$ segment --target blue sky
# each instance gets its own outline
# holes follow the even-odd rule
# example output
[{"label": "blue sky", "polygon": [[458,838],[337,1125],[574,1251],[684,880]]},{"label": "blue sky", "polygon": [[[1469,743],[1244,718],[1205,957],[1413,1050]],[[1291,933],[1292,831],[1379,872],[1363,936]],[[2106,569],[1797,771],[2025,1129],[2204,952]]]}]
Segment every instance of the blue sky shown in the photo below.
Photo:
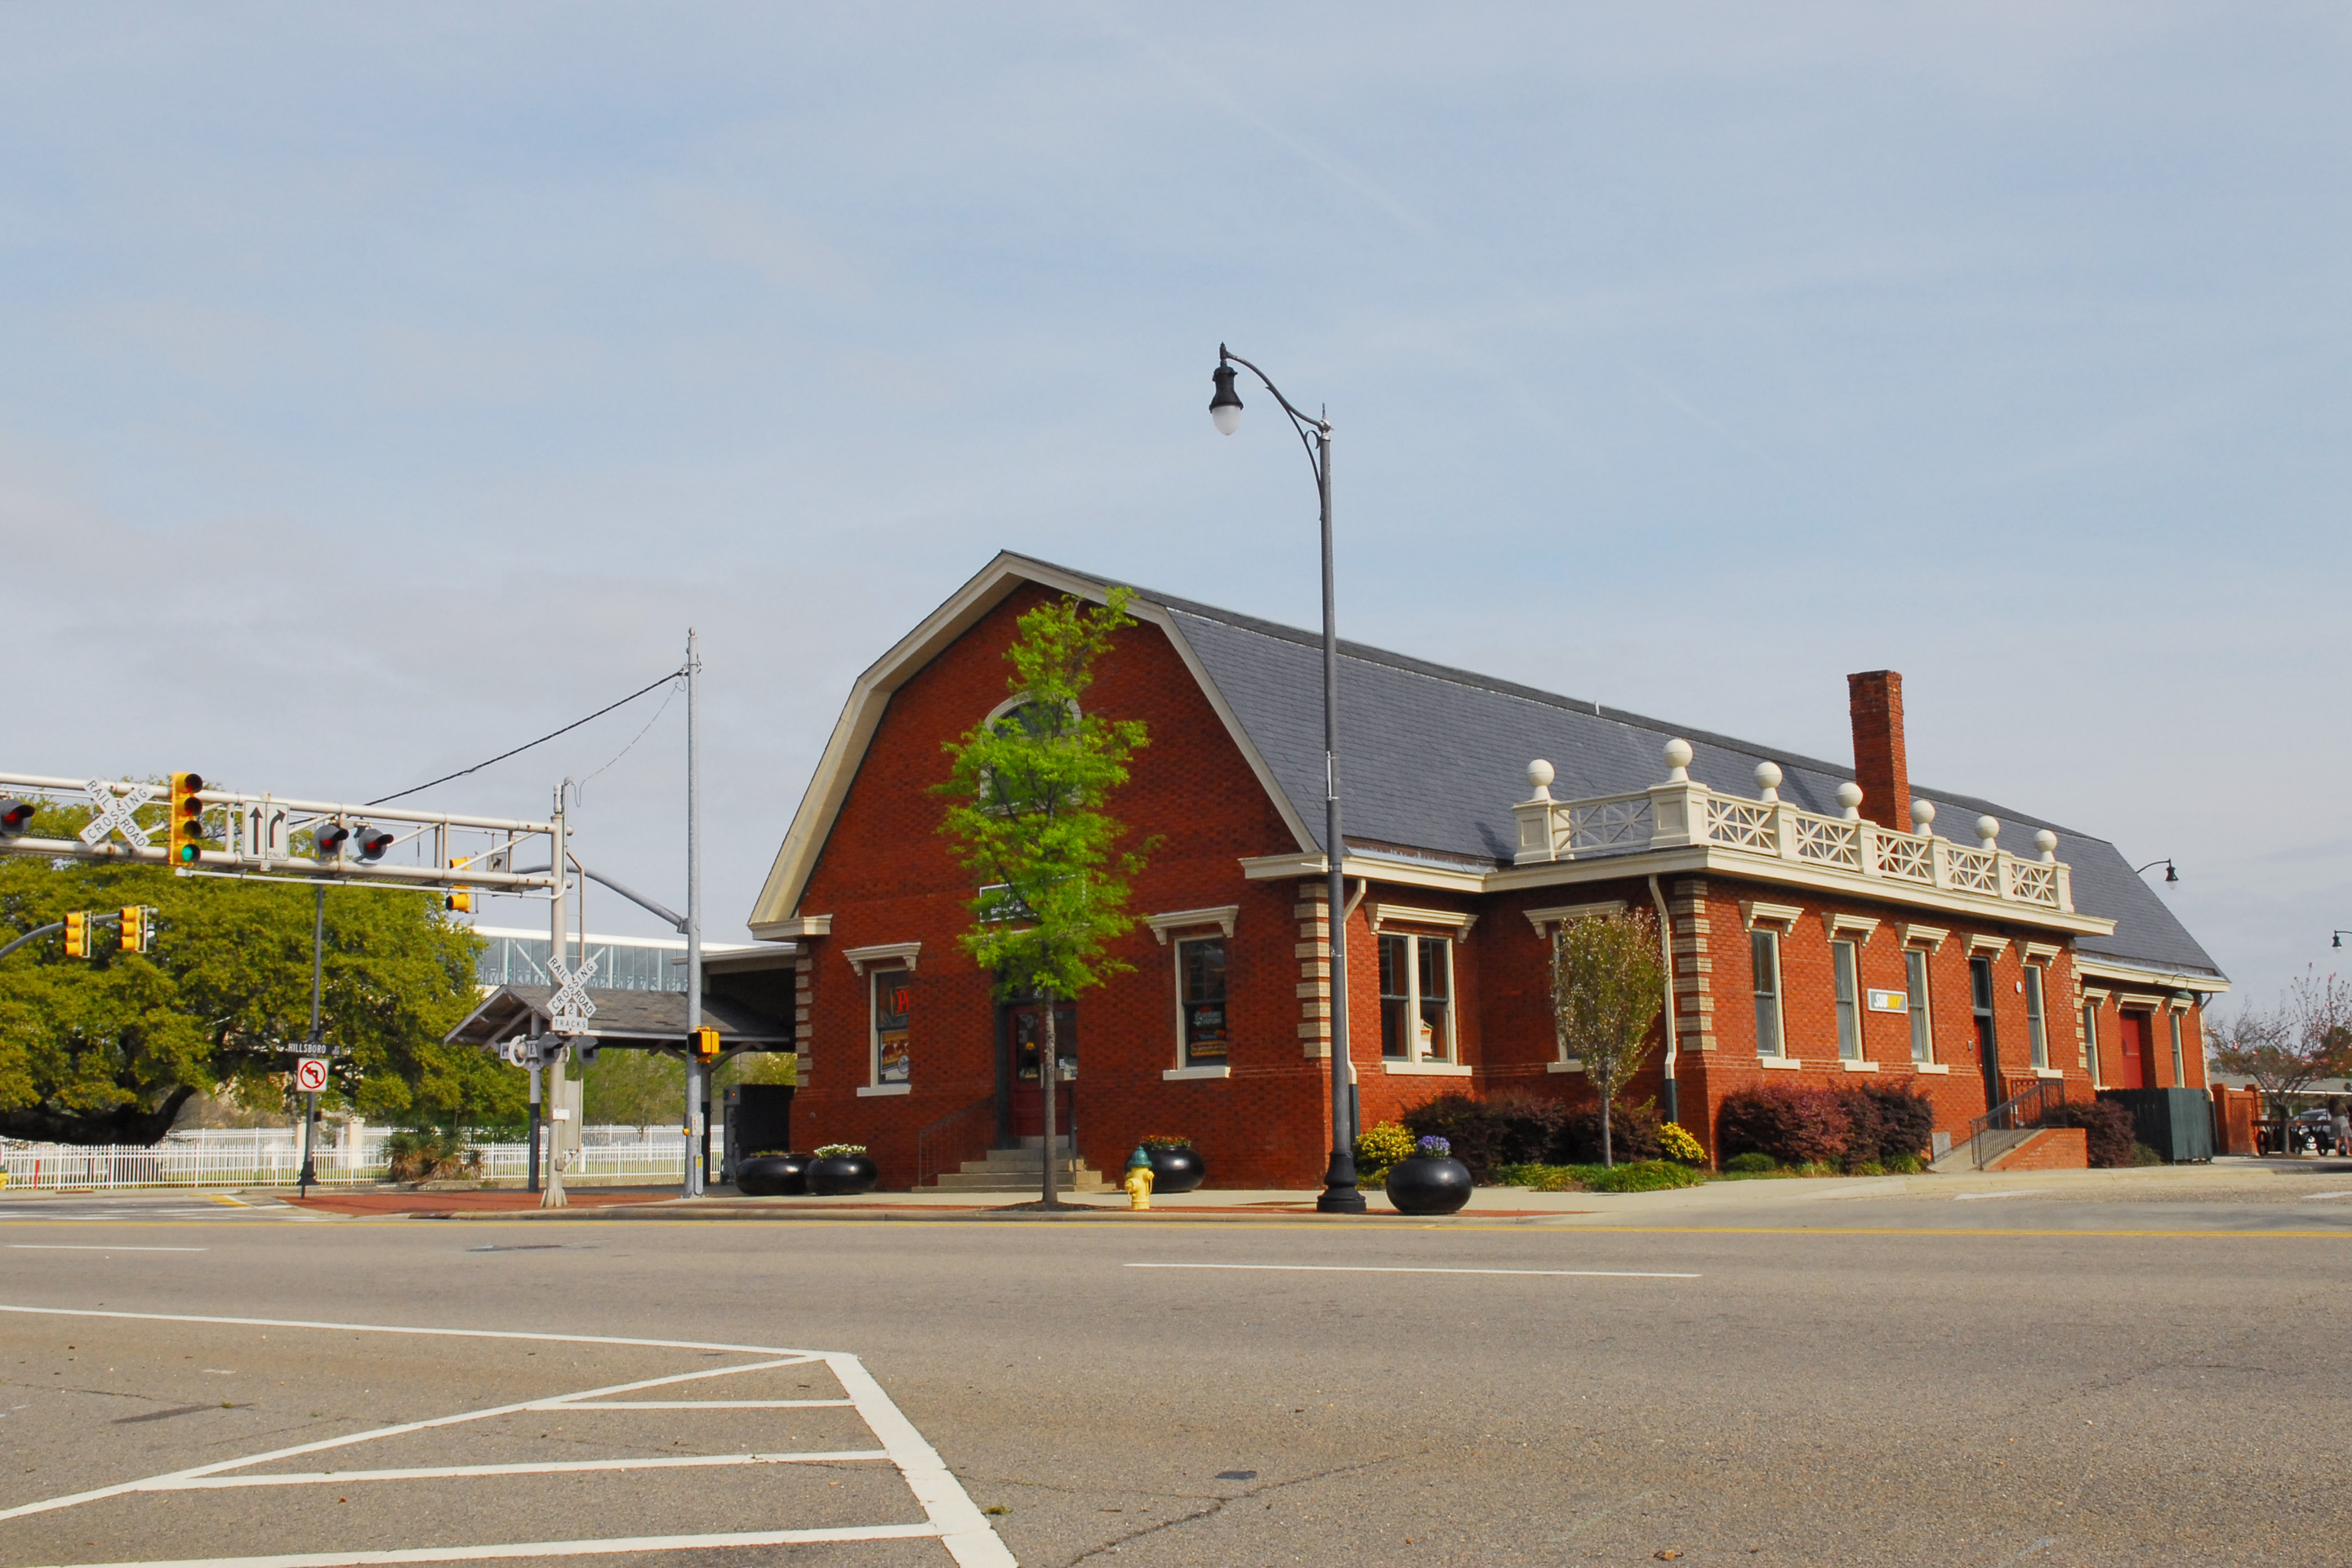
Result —
[{"label": "blue sky", "polygon": [[[2169,900],[2242,989],[2266,997],[2352,920],[2341,595],[2351,392],[2347,15],[2328,6],[586,6],[0,7],[0,610],[16,665],[4,766],[74,775],[186,768],[278,794],[367,798],[481,759],[653,679],[697,625],[708,656],[709,917],[716,938],[739,928],[853,675],[1002,546],[1302,625],[1317,616],[1312,489],[1297,445],[1265,416],[1221,441],[1203,412],[1220,339],[1337,422],[1342,629],[1364,641],[1831,758],[1849,755],[1843,674],[1884,666],[1906,672],[1915,778],[2010,801],[2182,867]],[[618,761],[650,705],[430,797],[457,810],[537,812],[558,777],[595,773],[578,817],[583,857],[662,894],[682,885],[677,705]]]}]

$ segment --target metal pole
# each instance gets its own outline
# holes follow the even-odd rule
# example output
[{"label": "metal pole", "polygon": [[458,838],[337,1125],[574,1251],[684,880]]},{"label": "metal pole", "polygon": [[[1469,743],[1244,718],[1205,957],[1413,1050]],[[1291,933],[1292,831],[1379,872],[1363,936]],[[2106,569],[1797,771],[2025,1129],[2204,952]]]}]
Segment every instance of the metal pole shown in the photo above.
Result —
[{"label": "metal pole", "polygon": [[1330,1050],[1332,1143],[1326,1187],[1316,1205],[1320,1212],[1363,1213],[1367,1204],[1358,1186],[1348,1116],[1350,1068],[1344,858],[1339,768],[1339,649],[1336,627],[1330,424],[1318,419],[1317,446],[1321,536],[1327,793],[1326,830],[1328,922],[1329,931],[1332,1037]]},{"label": "metal pole", "polygon": [[[309,1042],[312,1054],[318,1054],[323,1043],[321,1037],[323,924],[326,883],[317,884],[314,909],[314,943],[313,988],[310,1009]],[[307,1196],[307,1187],[316,1182],[312,1139],[317,1117],[318,1094],[309,1091],[305,1097],[302,1163],[298,1176],[298,1195]]]},{"label": "metal pole", "polygon": [[698,743],[697,705],[699,665],[697,633],[689,627],[686,666],[687,691],[687,1023],[689,1040],[688,1079],[688,1142],[685,1196],[703,1196],[709,1157],[709,1087],[701,1062],[690,1045],[702,1024],[702,991]]},{"label": "metal pole", "polygon": [[[569,1117],[572,1105],[567,1088],[567,1037],[553,1036],[554,1048],[544,1053],[551,1074],[548,1089],[551,1115],[546,1183],[542,1194],[542,1206],[568,1206],[562,1178]],[[553,982],[556,965],[570,966],[567,930],[568,864],[569,856],[563,785],[557,788],[551,826],[551,918],[550,979]]]},{"label": "metal pole", "polygon": [[529,1066],[529,1131],[527,1191],[536,1193],[541,1192],[541,1068],[538,1059],[532,1059]]}]

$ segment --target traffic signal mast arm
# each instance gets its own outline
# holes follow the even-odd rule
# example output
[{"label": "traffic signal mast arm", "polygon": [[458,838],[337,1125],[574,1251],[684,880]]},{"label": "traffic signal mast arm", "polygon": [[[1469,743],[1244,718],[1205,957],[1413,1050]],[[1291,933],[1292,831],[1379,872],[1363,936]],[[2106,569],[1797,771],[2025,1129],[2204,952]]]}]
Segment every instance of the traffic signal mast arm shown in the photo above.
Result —
[{"label": "traffic signal mast arm", "polygon": [[[96,841],[41,838],[0,831],[0,852],[57,858],[171,864],[181,869],[265,873],[341,881],[490,890],[552,889],[559,882],[549,871],[495,868],[498,860],[511,868],[523,840],[557,832],[552,823],[287,798],[215,789],[174,790],[168,809],[169,845],[150,845],[140,840],[158,829],[145,825],[118,842],[110,834]],[[122,811],[124,801],[153,795],[152,785],[0,773],[0,791],[76,797],[58,804],[96,805],[101,813]],[[335,854],[320,857],[294,852],[293,834],[332,826],[346,829]],[[401,841],[430,836],[436,852],[420,864],[388,864],[376,858]],[[178,826],[183,799],[219,820],[220,832]],[[449,841],[457,833],[488,833],[496,840],[485,850],[465,855]]]}]

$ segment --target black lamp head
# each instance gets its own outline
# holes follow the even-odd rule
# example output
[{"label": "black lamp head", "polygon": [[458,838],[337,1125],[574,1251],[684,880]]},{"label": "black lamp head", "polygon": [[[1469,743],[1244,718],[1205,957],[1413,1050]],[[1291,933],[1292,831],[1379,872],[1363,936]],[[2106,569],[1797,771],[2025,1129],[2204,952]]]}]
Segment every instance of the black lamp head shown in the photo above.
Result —
[{"label": "black lamp head", "polygon": [[2179,879],[2177,869],[2168,859],[2166,863],[2166,869],[2165,881],[2168,883],[2178,883]]},{"label": "black lamp head", "polygon": [[1236,372],[1229,362],[1222,360],[1213,374],[1214,390],[1210,406],[1213,425],[1221,434],[1231,435],[1238,429],[1243,405],[1235,387]]}]

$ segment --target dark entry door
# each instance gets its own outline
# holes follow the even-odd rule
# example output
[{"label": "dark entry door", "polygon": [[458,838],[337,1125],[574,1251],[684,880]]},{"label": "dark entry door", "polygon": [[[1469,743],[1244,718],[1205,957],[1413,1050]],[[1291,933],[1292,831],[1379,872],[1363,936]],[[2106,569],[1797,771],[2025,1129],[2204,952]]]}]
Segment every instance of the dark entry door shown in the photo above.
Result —
[{"label": "dark entry door", "polygon": [[1993,990],[1990,959],[1977,956],[1969,961],[1975,1040],[1985,1091],[1988,1111],[2003,1101],[1993,1009]]},{"label": "dark entry door", "polygon": [[2120,1088],[2133,1089],[2155,1087],[2153,1032],[2150,1015],[2141,1012],[2126,1012],[2120,1015],[2121,1039]]},{"label": "dark entry door", "polygon": [[[1006,1007],[1010,1085],[1011,1131],[1016,1139],[1041,1138],[1045,1131],[1041,1068],[1045,1013],[1041,1004],[1029,1003]],[[1077,1034],[1075,1005],[1065,1003],[1055,1008],[1055,1047],[1061,1064],[1055,1115],[1057,1138],[1067,1140],[1074,1127],[1075,1079],[1077,1065]]]}]

